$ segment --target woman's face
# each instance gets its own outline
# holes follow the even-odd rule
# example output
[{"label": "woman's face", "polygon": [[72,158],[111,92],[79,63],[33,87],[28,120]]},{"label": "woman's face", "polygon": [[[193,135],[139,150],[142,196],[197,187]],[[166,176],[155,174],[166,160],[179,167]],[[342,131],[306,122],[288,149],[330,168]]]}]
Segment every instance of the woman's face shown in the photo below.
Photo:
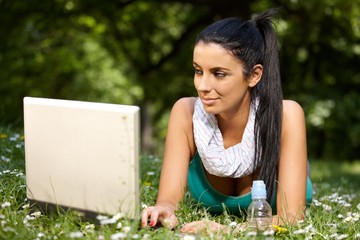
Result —
[{"label": "woman's face", "polygon": [[194,84],[205,110],[209,113],[216,114],[233,114],[242,109],[241,106],[250,102],[250,91],[251,81],[245,78],[243,64],[233,55],[219,44],[209,43],[204,43],[200,41],[194,48],[193,63],[195,73],[194,76]]}]

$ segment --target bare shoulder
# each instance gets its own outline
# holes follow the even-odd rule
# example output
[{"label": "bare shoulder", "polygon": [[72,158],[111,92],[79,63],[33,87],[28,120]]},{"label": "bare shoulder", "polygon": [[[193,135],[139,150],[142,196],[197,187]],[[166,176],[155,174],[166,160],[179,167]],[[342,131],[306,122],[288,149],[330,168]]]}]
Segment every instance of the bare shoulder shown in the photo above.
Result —
[{"label": "bare shoulder", "polygon": [[176,101],[172,108],[169,121],[169,125],[175,126],[177,128],[182,128],[186,130],[187,132],[191,130],[192,132],[192,118],[194,110],[194,106],[196,101],[196,97],[185,97]]},{"label": "bare shoulder", "polygon": [[197,98],[193,97],[185,97],[176,101],[172,109],[172,113],[177,114],[185,114],[185,116],[190,115],[192,116],[194,111],[194,106]]},{"label": "bare shoulder", "polygon": [[[195,146],[193,136],[193,126],[192,121],[196,99],[197,98],[191,97],[186,97],[178,100],[174,105],[171,111],[170,118],[168,124],[167,138],[166,145],[166,153],[168,153],[172,156],[179,156],[180,152],[182,154],[187,152],[189,156],[193,156],[195,152]],[[182,149],[178,152],[174,153],[176,149]]]},{"label": "bare shoulder", "polygon": [[284,120],[289,119],[300,118],[304,118],[304,112],[300,104],[295,101],[291,100],[283,100],[283,114]]},{"label": "bare shoulder", "polygon": [[295,101],[291,100],[283,100],[283,129],[285,132],[288,128],[290,130],[294,128],[305,125],[305,115],[303,110],[299,103]]}]

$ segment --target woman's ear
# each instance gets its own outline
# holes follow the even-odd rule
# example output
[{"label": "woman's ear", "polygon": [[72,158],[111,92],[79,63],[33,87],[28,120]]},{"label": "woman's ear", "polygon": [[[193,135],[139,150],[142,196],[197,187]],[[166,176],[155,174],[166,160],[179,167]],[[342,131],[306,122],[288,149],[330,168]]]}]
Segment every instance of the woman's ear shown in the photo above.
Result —
[{"label": "woman's ear", "polygon": [[263,71],[263,66],[261,64],[257,64],[253,67],[252,71],[249,81],[249,87],[254,87],[261,79]]}]

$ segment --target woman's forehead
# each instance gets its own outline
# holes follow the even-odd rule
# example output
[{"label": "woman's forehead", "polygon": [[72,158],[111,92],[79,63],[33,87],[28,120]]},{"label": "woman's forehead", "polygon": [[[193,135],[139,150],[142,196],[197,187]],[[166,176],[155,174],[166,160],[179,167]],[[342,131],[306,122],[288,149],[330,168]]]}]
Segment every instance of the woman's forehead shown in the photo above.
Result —
[{"label": "woman's forehead", "polygon": [[228,50],[223,47],[219,44],[213,43],[205,43],[200,41],[199,43],[195,45],[194,51],[193,58],[194,63],[199,64],[204,64],[206,63],[212,65],[212,64],[231,65],[237,65],[242,63]]}]

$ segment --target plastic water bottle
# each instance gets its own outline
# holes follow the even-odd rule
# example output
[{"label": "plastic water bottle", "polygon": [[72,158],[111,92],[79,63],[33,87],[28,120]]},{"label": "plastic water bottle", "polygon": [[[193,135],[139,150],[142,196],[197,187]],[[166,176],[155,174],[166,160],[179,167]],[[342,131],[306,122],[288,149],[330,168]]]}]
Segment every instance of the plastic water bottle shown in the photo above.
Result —
[{"label": "plastic water bottle", "polygon": [[273,239],[274,232],[272,226],[272,210],[270,204],[266,200],[267,193],[266,192],[266,186],[262,180],[257,180],[253,182],[251,193],[252,193],[252,202],[249,206],[247,212],[247,220],[249,228],[249,233],[256,235],[258,237],[262,236],[266,239]]}]

